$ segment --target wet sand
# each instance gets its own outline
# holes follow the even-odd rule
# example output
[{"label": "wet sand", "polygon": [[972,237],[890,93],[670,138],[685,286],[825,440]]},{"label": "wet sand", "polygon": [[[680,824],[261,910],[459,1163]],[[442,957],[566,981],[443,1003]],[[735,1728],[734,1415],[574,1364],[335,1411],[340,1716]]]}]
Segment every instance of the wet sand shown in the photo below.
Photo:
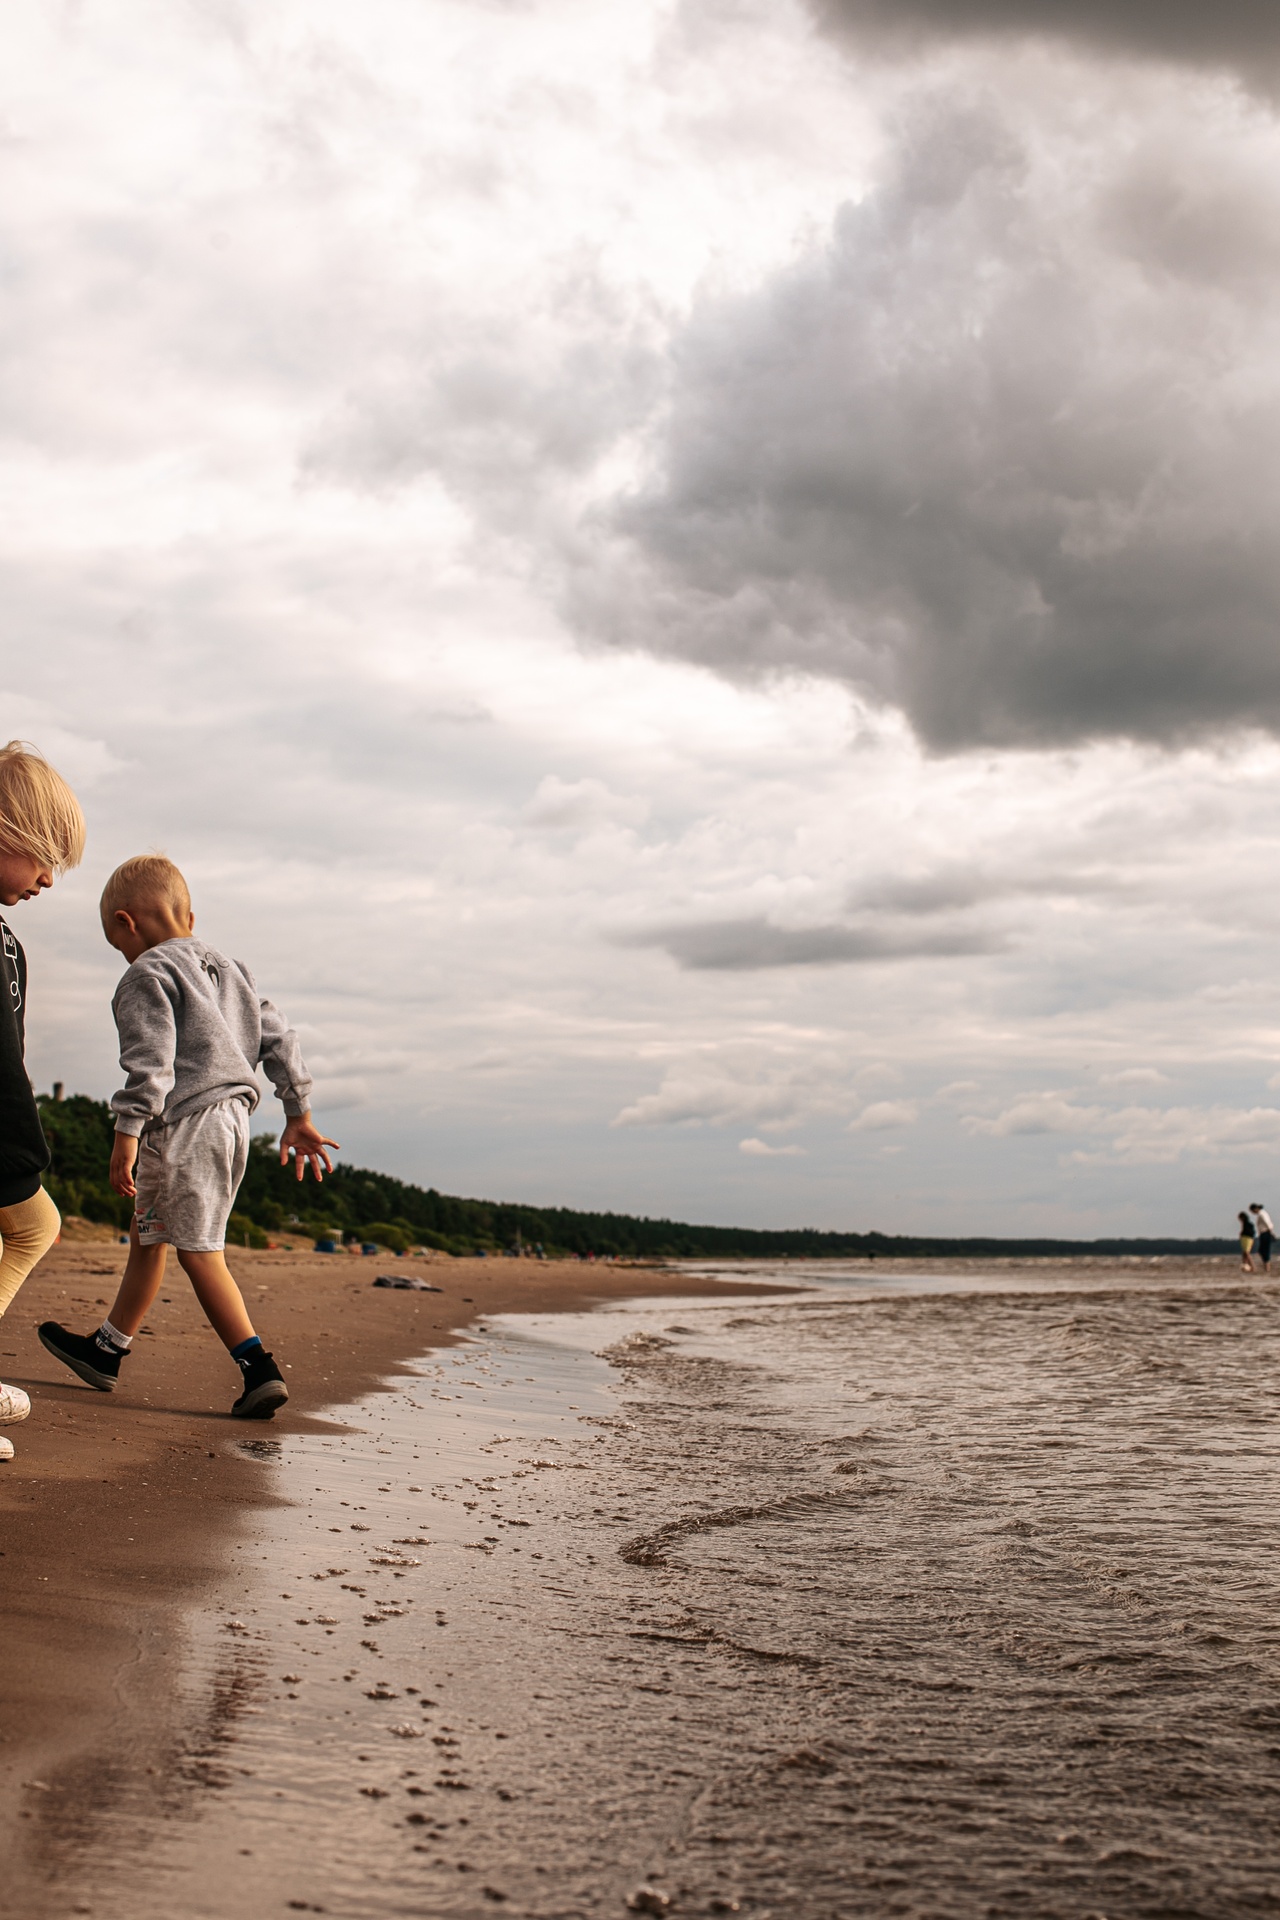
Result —
[{"label": "wet sand", "polygon": [[17,1457],[0,1467],[0,1580],[4,1625],[0,1641],[0,1832],[11,1899],[22,1881],[23,1838],[55,1787],[59,1817],[81,1820],[112,1791],[114,1773],[155,1766],[175,1731],[182,1608],[218,1577],[247,1512],[272,1501],[260,1470],[240,1444],[255,1435],[303,1431],[320,1408],[367,1395],[406,1358],[448,1341],[477,1315],[508,1310],[552,1311],[644,1291],[688,1293],[684,1277],[598,1265],[510,1260],[382,1263],[392,1270],[416,1272],[443,1290],[435,1295],[374,1289],[375,1260],[296,1253],[236,1252],[232,1261],[259,1329],[287,1372],[291,1402],[271,1426],[228,1419],[239,1376],[205,1323],[174,1260],[150,1322],[135,1342],[117,1391],[108,1397],[83,1386],[38,1345],[34,1328],[47,1317],[86,1331],[100,1320],[123,1267],[124,1248],[94,1243],[56,1247],[27,1282],[0,1326],[0,1377],[30,1392],[31,1419],[9,1430]]}]

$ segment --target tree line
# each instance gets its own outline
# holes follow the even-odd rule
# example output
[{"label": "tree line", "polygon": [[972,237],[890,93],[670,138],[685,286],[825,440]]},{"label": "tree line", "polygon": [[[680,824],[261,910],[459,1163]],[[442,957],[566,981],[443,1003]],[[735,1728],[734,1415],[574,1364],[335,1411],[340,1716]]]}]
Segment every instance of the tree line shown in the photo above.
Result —
[{"label": "tree line", "polygon": [[[460,1256],[540,1249],[548,1255],[637,1258],[1042,1257],[1090,1254],[1102,1255],[1217,1254],[1234,1251],[1234,1241],[1214,1239],[1106,1239],[1087,1242],[1051,1239],[948,1238],[799,1229],[777,1231],[703,1225],[562,1207],[542,1207],[453,1196],[340,1162],[321,1187],[296,1181],[292,1169],[280,1167],[274,1135],[258,1134],[252,1140],[247,1171],[228,1230],[232,1243],[265,1245],[269,1233],[293,1230],[318,1237],[358,1237],[400,1252],[422,1245]],[[41,1094],[39,1105],[53,1160],[44,1182],[60,1211],[125,1229],[131,1216],[132,1203],[114,1194],[106,1180],[115,1123],[107,1103],[77,1094],[62,1100]]]}]

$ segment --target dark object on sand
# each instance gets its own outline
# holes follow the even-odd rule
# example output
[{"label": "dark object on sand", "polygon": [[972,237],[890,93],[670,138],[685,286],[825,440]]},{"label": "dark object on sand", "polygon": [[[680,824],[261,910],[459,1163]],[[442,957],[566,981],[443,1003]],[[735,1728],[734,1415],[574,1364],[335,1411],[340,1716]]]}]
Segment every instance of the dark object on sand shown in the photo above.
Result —
[{"label": "dark object on sand", "polygon": [[440,1293],[442,1289],[417,1276],[400,1274],[390,1275],[377,1275],[372,1283],[374,1287],[390,1289],[435,1292]]}]

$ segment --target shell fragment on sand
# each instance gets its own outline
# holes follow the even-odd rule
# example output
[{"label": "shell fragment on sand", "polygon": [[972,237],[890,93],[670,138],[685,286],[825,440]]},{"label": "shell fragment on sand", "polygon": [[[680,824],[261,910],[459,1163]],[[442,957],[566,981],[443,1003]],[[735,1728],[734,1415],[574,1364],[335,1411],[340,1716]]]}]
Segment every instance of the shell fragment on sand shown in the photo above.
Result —
[{"label": "shell fragment on sand", "polygon": [[636,1913],[663,1914],[669,1911],[672,1903],[670,1896],[661,1890],[649,1884],[636,1889],[628,1899],[626,1904],[629,1910]]}]

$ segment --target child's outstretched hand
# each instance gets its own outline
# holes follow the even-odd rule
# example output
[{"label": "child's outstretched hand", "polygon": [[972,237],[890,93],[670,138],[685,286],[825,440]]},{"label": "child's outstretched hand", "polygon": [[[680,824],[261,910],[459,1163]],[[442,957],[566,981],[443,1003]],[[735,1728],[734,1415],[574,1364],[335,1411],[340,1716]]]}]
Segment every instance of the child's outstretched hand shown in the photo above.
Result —
[{"label": "child's outstretched hand", "polygon": [[123,1197],[136,1198],[136,1188],[133,1173],[138,1151],[138,1141],[136,1137],[121,1133],[115,1133],[109,1171],[109,1182],[114,1191]]},{"label": "child's outstretched hand", "polygon": [[285,1166],[291,1151],[296,1155],[296,1178],[301,1181],[309,1164],[317,1182],[322,1182],[325,1171],[332,1173],[332,1162],[326,1148],[340,1149],[339,1143],[322,1135],[313,1123],[310,1114],[304,1114],[289,1119],[280,1140],[280,1163]]}]

